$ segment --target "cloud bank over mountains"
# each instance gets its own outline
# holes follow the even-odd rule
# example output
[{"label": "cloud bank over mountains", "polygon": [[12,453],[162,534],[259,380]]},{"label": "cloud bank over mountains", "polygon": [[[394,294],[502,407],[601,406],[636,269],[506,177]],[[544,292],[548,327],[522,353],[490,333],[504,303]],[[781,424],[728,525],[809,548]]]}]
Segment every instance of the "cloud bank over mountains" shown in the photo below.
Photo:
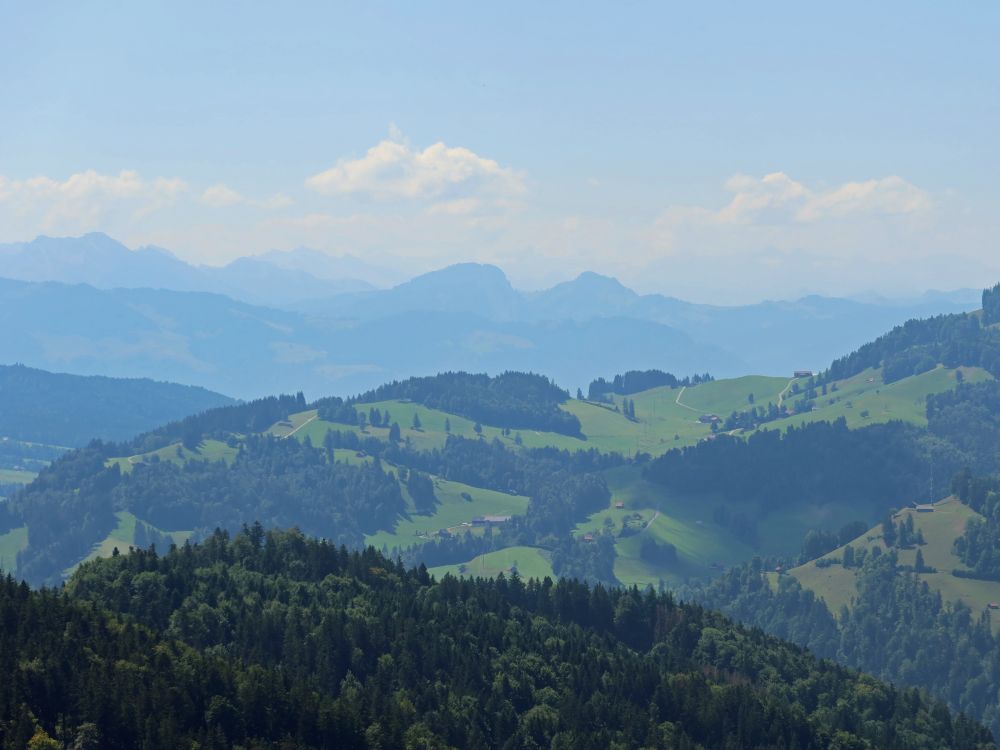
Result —
[{"label": "cloud bank over mountains", "polygon": [[[637,207],[633,215],[604,215],[594,210],[566,213],[566,200],[524,170],[464,146],[437,142],[415,147],[397,129],[359,155],[341,156],[329,167],[302,176],[299,184],[241,186],[222,179],[200,186],[180,175],[147,176],[130,168],[107,174],[90,169],[65,176],[0,176],[0,220],[10,240],[107,230],[133,244],[169,245],[184,259],[215,265],[275,248],[306,245],[341,254],[351,253],[411,275],[463,260],[501,264],[524,287],[540,287],[590,269],[619,276],[643,291],[661,291],[709,301],[724,293],[736,303],[809,292],[845,294],[874,289],[888,293],[930,288],[984,285],[1000,273],[1000,260],[982,231],[962,220],[968,209],[953,195],[936,195],[900,175],[866,176],[835,184],[809,184],[779,170],[759,176],[738,173],[721,180],[716,205],[664,205],[656,214]],[[736,290],[714,278],[721,262],[742,281]],[[588,190],[610,189],[590,179]]]}]

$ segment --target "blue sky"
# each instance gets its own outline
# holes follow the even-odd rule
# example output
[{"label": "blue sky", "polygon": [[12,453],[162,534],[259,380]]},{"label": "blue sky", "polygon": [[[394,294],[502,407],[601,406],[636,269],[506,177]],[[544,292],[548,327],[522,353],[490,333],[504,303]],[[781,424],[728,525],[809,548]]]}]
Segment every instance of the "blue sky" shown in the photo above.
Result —
[{"label": "blue sky", "polygon": [[998,149],[1000,110],[1000,6],[995,3],[617,3],[289,4],[136,3],[9,3],[0,33],[0,242],[101,229],[133,245],[160,244],[191,261],[217,264],[241,255],[304,245],[414,272],[465,259],[499,263],[520,286],[539,286],[591,269],[615,275],[638,288],[700,299],[747,300],[812,292],[906,291],[980,285],[1000,280]]}]

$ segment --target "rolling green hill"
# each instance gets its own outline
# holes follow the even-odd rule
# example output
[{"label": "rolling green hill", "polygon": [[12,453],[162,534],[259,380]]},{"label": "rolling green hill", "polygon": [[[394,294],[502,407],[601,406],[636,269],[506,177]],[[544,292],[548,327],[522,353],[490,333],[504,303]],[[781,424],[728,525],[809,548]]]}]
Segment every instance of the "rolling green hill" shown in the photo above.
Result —
[{"label": "rolling green hill", "polygon": [[[953,570],[969,570],[953,551],[954,541],[964,533],[967,523],[972,519],[981,519],[980,515],[952,496],[933,505],[934,512],[918,512],[912,509],[904,509],[894,516],[897,523],[912,518],[915,528],[920,530],[926,543],[907,549],[897,549],[899,564],[913,567],[918,549],[927,567],[936,570],[914,573],[947,602],[960,602],[976,613],[985,611],[991,602],[1000,602],[1000,582],[971,579],[952,575]],[[833,614],[837,615],[842,607],[850,607],[857,596],[858,569],[845,569],[841,562],[846,545],[790,570],[785,574],[793,577],[805,588],[813,592],[825,602]],[[849,543],[856,552],[887,549],[880,526],[876,526]],[[994,632],[1000,632],[1000,616],[992,621]],[[769,573],[772,585],[776,585],[778,574]]]},{"label": "rolling green hill", "polygon": [[[706,418],[716,415],[721,419],[754,406],[785,405],[804,395],[812,383],[806,378],[748,376],[703,382],[685,387],[658,387],[625,396],[610,394],[605,402],[568,399],[557,406],[581,424],[580,436],[533,429],[508,429],[401,399],[349,403],[348,412],[327,410],[324,414],[381,414],[378,426],[326,421],[300,397],[267,400],[259,407],[241,406],[170,425],[133,442],[134,453],[105,457],[104,466],[117,467],[122,477],[132,474],[137,466],[182,465],[191,461],[234,465],[249,440],[260,434],[321,448],[331,430],[342,435],[329,461],[350,466],[371,461],[364,441],[378,440],[378,453],[399,449],[409,457],[384,460],[382,468],[401,476],[422,455],[442,451],[451,437],[487,444],[495,441],[517,454],[538,448],[619,454],[627,459],[638,454],[661,455],[675,448],[698,445],[716,431]],[[710,495],[672,492],[643,479],[641,465],[630,465],[600,471],[611,495],[606,507],[571,521],[569,528],[579,542],[588,534],[609,529],[614,536],[614,579],[627,584],[654,585],[708,576],[755,555],[793,555],[802,536],[812,528],[836,528],[850,521],[873,521],[871,508],[847,498],[823,505],[804,498],[772,514],[757,506]],[[471,525],[473,517],[488,515],[524,517],[531,503],[525,493],[505,491],[423,469],[433,483],[435,505],[418,512],[405,482],[396,480],[402,505],[397,520],[366,530],[359,541],[398,554],[451,535],[482,535],[482,530]],[[818,397],[814,411],[766,423],[768,429],[844,416],[853,427],[897,419],[926,425],[922,409],[926,396],[956,387],[956,371],[941,367],[885,385],[876,369],[827,385],[826,401]],[[197,533],[192,522],[170,523],[145,516],[127,506],[115,508],[120,516],[106,520],[100,538],[91,540],[74,559],[65,559],[60,569],[71,570],[80,560],[134,542],[128,529],[121,526],[122,512],[158,531],[165,527],[173,534]],[[646,539],[676,550],[677,560],[668,564],[642,557]],[[960,368],[965,382],[974,383],[991,379],[983,369]],[[401,444],[390,446],[390,424],[399,425]],[[514,537],[502,538],[503,546],[525,546]],[[475,550],[470,557],[501,550]],[[350,435],[357,447],[342,444]],[[753,434],[727,429],[730,434]]]},{"label": "rolling green hill", "polygon": [[[725,380],[717,380],[685,388],[656,388],[627,397],[635,403],[636,421],[626,418],[621,411],[623,396],[609,396],[610,404],[569,398],[560,408],[579,418],[584,439],[553,432],[529,429],[511,430],[508,435],[499,426],[482,423],[482,436],[489,440],[497,438],[514,447],[518,435],[524,448],[551,447],[568,450],[597,450],[632,455],[639,451],[656,455],[676,447],[693,444],[713,433],[710,426],[697,420],[699,416],[710,414],[724,415],[746,407],[751,393],[759,402],[776,401],[789,382],[787,378],[749,376]],[[449,434],[475,439],[474,420],[400,399],[355,403],[357,410],[377,409],[383,413],[388,411],[392,420],[400,425],[402,436],[419,449],[441,448]],[[325,433],[331,429],[361,433],[357,426],[320,420],[315,409],[294,414],[272,427],[271,433],[280,436],[294,434],[302,440],[307,436],[315,444],[321,444]],[[389,428],[367,425],[365,434],[388,440]],[[419,419],[420,429],[412,429],[414,416]]]},{"label": "rolling green hill", "polygon": [[[672,449],[692,445],[712,435],[711,425],[699,421],[699,417],[713,415],[723,418],[748,408],[750,396],[758,406],[786,404],[802,396],[791,392],[795,383],[804,386],[807,380],[765,376],[748,376],[705,382],[696,386],[655,388],[625,397],[609,394],[609,403],[570,399],[560,407],[580,419],[583,438],[532,429],[505,431],[498,426],[481,423],[483,439],[499,439],[512,448],[519,443],[527,448],[552,447],[570,451],[595,449],[630,456],[640,452],[655,456]],[[827,396],[818,398],[814,410],[765,423],[760,429],[779,429],[808,422],[831,421],[843,416],[852,428],[896,419],[924,426],[926,396],[955,388],[958,383],[954,369],[939,368],[885,385],[878,370],[870,370],[830,385]],[[417,449],[426,450],[442,447],[449,434],[476,439],[474,420],[407,401],[387,400],[356,403],[357,410],[388,412],[401,429],[401,435]],[[367,425],[363,433],[357,425],[323,421],[313,409],[294,414],[271,428],[271,433],[282,437],[292,433],[320,445],[327,431],[331,429],[388,439],[389,427]],[[975,367],[961,367],[964,382],[973,383],[993,379],[985,370]],[[621,409],[626,397],[635,405],[635,420],[627,419]],[[412,427],[415,415],[420,423],[418,430]]]},{"label": "rolling green hill", "polygon": [[[847,498],[836,504],[820,505],[804,501],[773,515],[750,509],[757,527],[753,538],[740,538],[713,518],[720,507],[732,513],[740,509],[715,497],[677,495],[643,479],[638,467],[620,467],[603,473],[613,496],[607,508],[576,524],[574,534],[579,538],[609,527],[616,536],[615,577],[624,584],[657,585],[661,580],[674,585],[690,578],[706,577],[755,555],[793,556],[804,534],[812,528],[834,529],[852,521],[872,522],[872,508]],[[495,426],[482,424],[482,438],[499,441],[513,449],[544,447],[572,450],[594,449],[632,455],[638,451],[654,454],[696,443],[713,434],[710,425],[697,421],[702,414],[724,415],[747,408],[751,397],[757,405],[787,403],[794,385],[805,386],[806,379],[751,376],[705,382],[688,388],[657,387],[628,397],[635,405],[636,421],[628,420],[622,412],[624,397],[612,396],[610,404],[571,399],[561,406],[579,419],[585,439],[536,430],[505,431]],[[923,408],[927,395],[956,387],[955,371],[941,368],[883,386],[876,370],[839,382],[829,391],[834,403],[819,406],[815,411],[766,424],[768,429],[847,416],[853,426],[898,419],[926,425]],[[475,422],[463,417],[405,401],[393,400],[355,404],[358,410],[376,409],[401,426],[401,437],[417,450],[441,449],[449,435],[476,439]],[[444,501],[436,513],[401,522],[395,530],[366,537],[368,542],[391,549],[421,543],[440,530],[475,516],[496,512],[478,502],[452,505],[443,491]],[[270,429],[271,435],[296,437],[320,446],[328,430],[351,432],[361,437],[388,440],[389,428],[324,422],[313,409],[291,415]],[[677,562],[668,566],[646,562],[640,556],[642,539],[647,536],[677,548]],[[977,368],[961,368],[967,383],[990,379],[990,375]],[[631,528],[620,536],[624,520]],[[455,507],[467,517],[452,515]],[[421,428],[412,428],[416,415]]]}]

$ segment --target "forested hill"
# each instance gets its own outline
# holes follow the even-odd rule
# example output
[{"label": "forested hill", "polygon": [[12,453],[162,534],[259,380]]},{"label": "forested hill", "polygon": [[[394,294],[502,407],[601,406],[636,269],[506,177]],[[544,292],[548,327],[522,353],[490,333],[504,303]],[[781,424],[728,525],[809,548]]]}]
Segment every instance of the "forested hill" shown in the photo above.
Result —
[{"label": "forested hill", "polygon": [[581,748],[794,748],[798,750],[940,748],[983,750],[996,747],[987,730],[912,690],[901,690],[814,658],[806,652],[664,595],[589,587],[574,581],[431,579],[422,568],[408,570],[373,551],[352,552],[290,532],[266,532],[254,526],[230,541],[223,533],[160,557],[150,549],[85,564],[62,591],[32,591],[8,578],[0,584],[0,747],[11,748],[337,747],[342,748]]},{"label": "forested hill", "polygon": [[484,374],[472,374],[464,372],[447,372],[433,376],[412,378],[383,385],[352,400],[358,402],[380,401],[390,399],[405,399],[481,422],[512,429],[530,428],[577,436],[581,434],[580,423],[577,417],[558,408],[570,397],[568,393],[543,376],[530,373],[507,372],[494,377]]},{"label": "forested hill", "polygon": [[950,367],[962,365],[982,367],[995,376],[1000,376],[1000,329],[996,324],[1000,323],[1000,284],[983,292],[983,309],[979,312],[935,316],[931,318],[911,320],[849,354],[834,361],[819,382],[827,382],[847,378],[869,368],[882,367],[884,383],[890,383],[908,376],[928,371],[940,363]]},{"label": "forested hill", "polygon": [[119,441],[201,411],[234,403],[230,398],[203,388],[149,380],[60,374],[18,365],[0,366],[0,436],[16,440],[67,446],[81,446],[94,438]]}]

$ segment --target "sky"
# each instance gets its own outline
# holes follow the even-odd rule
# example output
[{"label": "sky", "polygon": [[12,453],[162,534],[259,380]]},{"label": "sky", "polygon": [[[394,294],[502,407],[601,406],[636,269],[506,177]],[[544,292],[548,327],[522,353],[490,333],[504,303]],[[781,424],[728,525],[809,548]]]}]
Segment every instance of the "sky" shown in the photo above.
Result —
[{"label": "sky", "polygon": [[133,247],[156,244],[193,263],[220,265],[242,255],[306,246],[414,274],[462,261],[496,263],[522,288],[539,288],[589,270],[612,275],[638,290],[720,303],[791,297],[806,293],[903,295],[924,290],[984,286],[1000,280],[1000,4],[993,2],[774,3],[367,3],[0,2],[0,243],[102,230]]}]

